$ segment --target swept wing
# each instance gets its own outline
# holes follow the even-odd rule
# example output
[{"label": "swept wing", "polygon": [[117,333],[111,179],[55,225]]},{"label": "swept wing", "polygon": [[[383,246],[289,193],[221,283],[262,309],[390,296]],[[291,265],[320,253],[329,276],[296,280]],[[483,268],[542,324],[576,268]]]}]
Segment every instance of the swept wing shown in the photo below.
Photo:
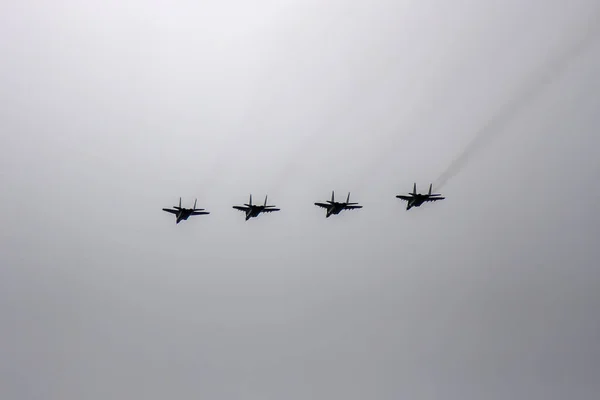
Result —
[{"label": "swept wing", "polygon": [[356,205],[348,205],[344,206],[344,209],[348,210],[359,209],[363,207],[364,206]]},{"label": "swept wing", "polygon": [[413,197],[412,196],[398,195],[396,197],[402,200],[409,201],[413,199]]}]

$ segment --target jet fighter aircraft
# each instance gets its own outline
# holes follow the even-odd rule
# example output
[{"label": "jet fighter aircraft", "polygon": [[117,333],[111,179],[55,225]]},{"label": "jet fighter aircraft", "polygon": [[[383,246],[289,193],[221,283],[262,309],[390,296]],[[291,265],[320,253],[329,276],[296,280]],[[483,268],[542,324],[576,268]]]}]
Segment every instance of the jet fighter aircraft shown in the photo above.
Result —
[{"label": "jet fighter aircraft", "polygon": [[326,218],[328,218],[333,214],[337,215],[344,210],[348,210],[359,209],[363,207],[357,204],[360,203],[349,203],[350,192],[348,195],[346,202],[335,202],[334,197],[334,191],[332,191],[332,195],[331,200],[328,200],[327,203],[314,203],[315,205],[326,209]]},{"label": "jet fighter aircraft", "polygon": [[445,199],[445,197],[441,197],[440,198],[441,194],[431,194],[432,188],[432,184],[430,184],[429,191],[427,194],[416,193],[416,183],[414,183],[413,190],[414,191],[407,196],[405,195],[397,195],[396,197],[400,199],[408,202],[406,210],[408,210],[413,207],[417,207],[421,206],[425,202],[432,202]]},{"label": "jet fighter aircraft", "polygon": [[181,208],[181,198],[180,196],[179,206],[173,206],[174,209],[163,208],[162,210],[176,215],[176,225],[183,220],[187,220],[189,216],[200,215],[205,215],[210,213],[203,210],[205,209],[197,209],[196,206],[197,199],[195,200],[193,209]]},{"label": "jet fighter aircraft", "polygon": [[264,205],[252,205],[252,196],[250,193],[249,202],[243,206],[233,206],[233,208],[242,211],[246,213],[246,221],[251,218],[256,217],[260,214],[264,212],[271,212],[280,211],[280,208],[274,208],[273,209],[274,205],[267,205],[267,196],[265,196],[265,200]]}]

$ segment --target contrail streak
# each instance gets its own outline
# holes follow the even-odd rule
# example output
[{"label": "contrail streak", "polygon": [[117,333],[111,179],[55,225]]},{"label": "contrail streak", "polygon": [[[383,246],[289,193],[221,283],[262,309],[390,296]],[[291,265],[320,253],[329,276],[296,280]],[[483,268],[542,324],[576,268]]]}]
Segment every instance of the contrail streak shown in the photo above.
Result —
[{"label": "contrail streak", "polygon": [[584,37],[573,44],[548,63],[545,69],[536,73],[523,88],[490,119],[476,133],[472,140],[458,156],[453,160],[445,171],[438,177],[434,186],[440,190],[448,181],[462,170],[477,151],[479,151],[502,132],[510,121],[529,103],[533,100],[562,73],[569,67],[570,62],[586,50],[594,41],[598,32],[597,18],[593,18]]}]

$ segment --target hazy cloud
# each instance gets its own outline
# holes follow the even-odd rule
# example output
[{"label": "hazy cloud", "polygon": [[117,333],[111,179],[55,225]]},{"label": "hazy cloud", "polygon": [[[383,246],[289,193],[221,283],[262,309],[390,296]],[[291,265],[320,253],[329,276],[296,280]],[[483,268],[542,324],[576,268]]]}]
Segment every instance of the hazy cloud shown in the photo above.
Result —
[{"label": "hazy cloud", "polygon": [[[571,47],[589,31],[598,13],[597,1],[329,1],[282,1],[160,2],[21,2],[3,5],[0,15],[0,84],[0,317],[0,396],[7,399],[203,398],[220,399],[401,399],[593,399],[598,394],[600,307],[598,176],[599,43],[591,39],[581,52]],[[439,176],[447,200],[407,211],[394,195],[411,190],[413,181],[423,190]],[[327,199],[333,189],[342,197],[348,192],[365,208],[328,218],[312,203]],[[247,222],[232,206],[246,201],[250,193],[283,209]],[[161,211],[181,198],[212,213],[176,225],[173,216]]]}]

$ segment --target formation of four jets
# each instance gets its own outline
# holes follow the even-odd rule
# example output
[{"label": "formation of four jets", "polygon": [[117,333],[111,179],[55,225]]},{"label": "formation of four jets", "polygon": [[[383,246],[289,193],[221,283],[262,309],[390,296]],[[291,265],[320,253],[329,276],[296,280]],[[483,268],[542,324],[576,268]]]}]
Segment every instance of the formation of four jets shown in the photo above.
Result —
[{"label": "formation of four jets", "polygon": [[[422,194],[416,192],[416,182],[413,187],[413,192],[406,195],[398,195],[395,197],[407,202],[407,210],[413,207],[419,207],[426,202],[433,202],[445,199],[439,194],[431,193],[432,189],[432,184],[430,184],[428,193]],[[336,202],[334,198],[334,193],[332,190],[331,200],[327,200],[326,203],[318,202],[315,205],[326,209],[326,219],[332,215],[336,215],[345,210],[351,210],[363,208],[359,203],[353,203],[349,202],[350,194],[349,192],[345,202]],[[263,205],[252,204],[252,196],[250,193],[249,202],[241,206],[233,206],[234,209],[245,212],[245,221],[257,217],[262,213],[266,213],[280,211],[280,209],[273,205],[267,205],[267,196],[265,196],[265,200]],[[181,207],[181,197],[178,206],[174,206],[173,209],[163,208],[163,210],[175,215],[177,224],[183,220],[187,220],[190,216],[210,214],[204,209],[196,209],[196,199],[194,203],[194,207],[189,209]]]}]

